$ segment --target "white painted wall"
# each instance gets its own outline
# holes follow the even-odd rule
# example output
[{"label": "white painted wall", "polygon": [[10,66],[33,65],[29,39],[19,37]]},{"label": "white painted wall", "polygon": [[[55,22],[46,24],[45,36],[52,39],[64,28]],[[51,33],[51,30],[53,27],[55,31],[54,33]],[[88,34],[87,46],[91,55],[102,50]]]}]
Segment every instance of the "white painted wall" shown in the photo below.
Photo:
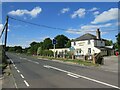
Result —
[{"label": "white painted wall", "polygon": [[[60,52],[66,53],[64,52],[66,51],[70,51],[69,48],[61,48],[59,49],[55,49],[55,53],[56,51],[58,55]],[[48,49],[51,50],[54,52],[54,49]]]},{"label": "white painted wall", "polygon": [[[75,48],[74,53],[74,55],[88,55],[88,48],[91,48],[91,55],[95,53],[98,53],[102,51],[94,46],[104,46],[105,46],[105,42],[103,40],[101,44],[101,40],[90,40],[90,42],[88,45],[88,40],[83,40],[85,41],[75,41],[71,42],[71,47],[74,47]],[[59,49],[55,49],[55,53],[56,51],[58,55],[60,52],[64,52],[66,51],[64,50],[69,51],[71,50],[68,48],[61,48]],[[54,49],[49,49],[52,50],[54,53]],[[96,44],[97,45],[95,45],[95,44]]]},{"label": "white painted wall", "polygon": [[[97,45],[100,46],[104,46],[104,42],[100,43],[101,41],[100,42],[96,40],[97,41],[93,40],[90,40],[90,44],[88,44],[88,40],[83,40],[85,41],[77,41],[71,42],[71,46],[75,48],[75,50],[74,54],[77,55],[87,55],[88,53],[88,48],[91,48],[91,55],[94,53],[98,53],[101,51],[97,48],[93,46],[95,46],[95,42],[97,42]],[[81,53],[79,53],[79,50],[81,50]],[[75,46],[74,44],[75,42]]]}]

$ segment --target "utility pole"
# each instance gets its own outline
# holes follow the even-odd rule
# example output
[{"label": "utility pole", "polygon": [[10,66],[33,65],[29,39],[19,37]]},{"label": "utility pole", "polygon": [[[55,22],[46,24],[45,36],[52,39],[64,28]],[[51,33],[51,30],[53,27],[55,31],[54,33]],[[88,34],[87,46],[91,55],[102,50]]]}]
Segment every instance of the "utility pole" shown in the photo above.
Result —
[{"label": "utility pole", "polygon": [[6,48],[7,38],[8,26],[8,19],[9,17],[7,15],[6,20],[6,24],[5,37],[5,42],[4,49],[6,52]]},{"label": "utility pole", "polygon": [[54,59],[55,57],[55,43],[54,45]]},{"label": "utility pole", "polygon": [[53,39],[54,51],[54,59],[56,56],[55,51],[56,39]]}]

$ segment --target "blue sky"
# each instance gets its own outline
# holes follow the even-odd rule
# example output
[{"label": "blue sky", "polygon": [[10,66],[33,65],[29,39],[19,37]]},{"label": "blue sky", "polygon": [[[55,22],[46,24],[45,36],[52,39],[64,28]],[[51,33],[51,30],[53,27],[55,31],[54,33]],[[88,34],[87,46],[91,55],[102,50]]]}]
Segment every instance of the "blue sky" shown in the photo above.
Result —
[{"label": "blue sky", "polygon": [[34,23],[39,24],[45,25],[53,27],[63,28],[65,29],[64,31],[60,30],[56,30],[40,27],[28,24],[10,19],[9,20],[9,24],[8,41],[8,45],[20,45],[24,47],[27,47],[32,41],[36,41],[39,42],[43,40],[45,39],[43,38],[50,37],[52,40],[56,35],[61,34],[63,34],[72,39],[76,38],[84,34],[85,33],[90,33],[95,34],[95,30],[99,27],[102,33],[101,34],[102,38],[113,40],[115,43],[115,36],[118,32],[117,31],[118,24],[117,21],[118,3],[113,2],[115,3],[108,2],[104,3],[96,2],[86,3],[88,2],[82,3],[84,2],[76,3],[69,3],[71,2],[63,3],[52,3],[54,2],[49,3],[35,2],[29,3],[31,2],[25,3],[26,2],[22,3],[23,2],[16,3],[12,2],[8,3],[3,2],[5,3],[2,3],[2,22],[4,25],[5,21],[6,15],[8,15],[17,19],[23,20]]}]

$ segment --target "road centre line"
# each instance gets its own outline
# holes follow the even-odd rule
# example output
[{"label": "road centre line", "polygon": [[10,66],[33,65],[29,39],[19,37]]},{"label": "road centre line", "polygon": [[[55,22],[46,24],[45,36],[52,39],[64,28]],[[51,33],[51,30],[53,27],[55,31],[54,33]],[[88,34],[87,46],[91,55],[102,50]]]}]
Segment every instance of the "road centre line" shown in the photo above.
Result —
[{"label": "road centre line", "polygon": [[76,76],[69,73],[66,75],[76,78],[80,78]]},{"label": "road centre line", "polygon": [[24,80],[24,82],[28,88],[30,86],[26,80]]},{"label": "road centre line", "polygon": [[26,58],[21,58],[20,56],[20,59],[23,59],[36,64],[39,64],[39,62],[37,62],[30,60]]},{"label": "road centre line", "polygon": [[63,72],[68,74],[66,75],[78,77],[91,81],[104,85],[114,88],[120,89],[120,87],[106,83],[98,80],[94,79],[84,76],[77,74],[64,70],[51,66],[47,65],[43,65],[43,67],[50,69],[53,69]]}]

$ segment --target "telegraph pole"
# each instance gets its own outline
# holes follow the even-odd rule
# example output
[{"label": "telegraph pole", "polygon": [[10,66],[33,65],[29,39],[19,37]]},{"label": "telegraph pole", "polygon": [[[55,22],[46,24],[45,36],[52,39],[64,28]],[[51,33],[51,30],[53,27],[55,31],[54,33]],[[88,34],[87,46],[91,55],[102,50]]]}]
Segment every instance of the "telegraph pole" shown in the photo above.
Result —
[{"label": "telegraph pole", "polygon": [[8,19],[9,17],[7,15],[6,19],[6,23],[5,36],[5,42],[4,49],[6,52],[6,48],[7,38],[8,26]]}]

